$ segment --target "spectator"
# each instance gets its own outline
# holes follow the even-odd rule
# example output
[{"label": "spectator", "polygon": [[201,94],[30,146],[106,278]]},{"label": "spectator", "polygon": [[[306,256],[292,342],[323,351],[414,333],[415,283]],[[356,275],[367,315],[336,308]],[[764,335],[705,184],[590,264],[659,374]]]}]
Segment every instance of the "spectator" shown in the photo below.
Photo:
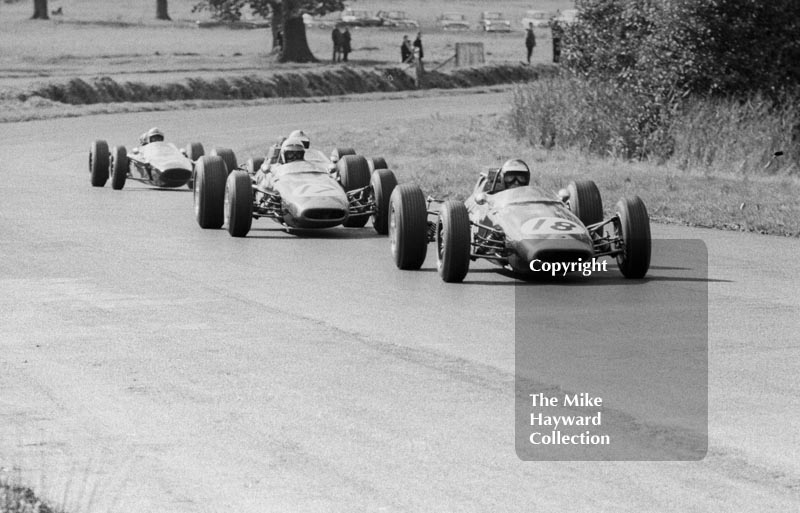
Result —
[{"label": "spectator", "polygon": [[345,25],[344,32],[342,35],[341,45],[342,59],[346,63],[348,60],[348,55],[351,51],[351,35],[348,28]]},{"label": "spectator", "polygon": [[410,40],[408,36],[404,34],[403,39],[401,46],[401,63],[408,63],[413,62],[413,48]]},{"label": "spectator", "polygon": [[424,71],[423,62],[424,53],[423,50],[423,46],[421,38],[421,32],[418,32],[416,38],[413,43],[413,46],[417,54],[418,64],[418,68],[419,72]]},{"label": "spectator", "polygon": [[527,62],[530,66],[532,53],[536,44],[536,40],[533,27],[533,23],[529,23],[526,36],[525,43],[527,51]]},{"label": "spectator", "polygon": [[333,55],[332,62],[339,62],[341,57],[342,35],[340,31],[338,24],[332,31]]},{"label": "spectator", "polygon": [[557,20],[553,20],[551,27],[552,36],[553,54],[553,63],[559,63],[560,61],[561,47],[563,35],[563,29],[560,24]]}]

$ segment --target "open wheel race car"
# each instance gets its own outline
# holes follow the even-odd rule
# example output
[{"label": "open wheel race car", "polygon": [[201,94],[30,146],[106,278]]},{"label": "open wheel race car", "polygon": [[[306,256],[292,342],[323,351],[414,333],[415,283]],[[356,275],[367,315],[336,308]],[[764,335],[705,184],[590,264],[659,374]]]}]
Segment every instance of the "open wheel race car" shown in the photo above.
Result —
[{"label": "open wheel race car", "polygon": [[[601,196],[595,183],[589,180],[572,182],[556,196],[530,185],[498,190],[501,169],[482,173],[472,194],[465,202],[450,200],[442,202],[426,197],[416,184],[400,184],[392,194],[389,213],[391,250],[397,267],[406,270],[420,269],[425,260],[428,242],[436,245],[438,273],[445,282],[462,282],[468,272],[470,260],[485,259],[516,273],[532,275],[531,262],[585,262],[602,257],[615,257],[620,271],[627,278],[643,278],[650,267],[651,241],[649,218],[644,204],[638,196],[622,199],[616,204],[614,214],[604,219]],[[430,208],[433,203],[442,203],[438,210]]]},{"label": "open wheel race car", "polygon": [[164,188],[174,188],[186,185],[191,189],[193,185],[195,162],[205,154],[201,143],[190,143],[183,149],[179,149],[173,144],[162,141],[155,141],[136,147],[129,153],[124,146],[115,146],[109,151],[108,143],[104,140],[95,140],[90,148],[89,167],[92,186],[103,187],[110,177],[113,190],[123,189],[127,180],[133,180]]},{"label": "open wheel race car", "polygon": [[382,158],[368,159],[355,153],[352,149],[335,149],[331,160],[318,150],[301,147],[302,156],[296,160],[284,160],[283,149],[264,158],[252,158],[242,167],[227,165],[221,158],[201,157],[196,169],[197,180],[194,191],[195,216],[201,228],[221,228],[224,224],[232,237],[245,237],[251,228],[252,220],[264,217],[272,219],[287,229],[322,229],[341,225],[347,227],[364,227],[371,216],[374,229],[380,234],[388,233],[388,217],[389,199],[397,183],[393,173]]}]

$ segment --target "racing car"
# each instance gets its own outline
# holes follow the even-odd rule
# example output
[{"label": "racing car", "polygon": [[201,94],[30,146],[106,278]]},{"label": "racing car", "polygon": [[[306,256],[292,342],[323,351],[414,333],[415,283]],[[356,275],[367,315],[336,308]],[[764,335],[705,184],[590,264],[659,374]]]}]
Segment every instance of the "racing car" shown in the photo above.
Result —
[{"label": "racing car", "polygon": [[224,224],[232,237],[245,237],[251,228],[252,220],[264,217],[271,218],[288,230],[329,228],[341,225],[347,227],[364,227],[371,216],[375,231],[385,235],[388,231],[388,211],[389,199],[397,183],[393,172],[387,168],[384,158],[368,159],[349,148],[336,148],[329,159],[319,150],[306,147],[301,140],[289,138],[265,158],[250,158],[244,167],[229,168],[219,157],[204,157],[198,162],[194,201],[196,219],[201,228],[221,228]]},{"label": "racing car", "polygon": [[[530,171],[525,163],[519,160],[509,160],[500,168],[481,173],[473,192],[465,202],[455,200],[439,201],[425,196],[417,184],[402,184],[395,189],[390,199],[389,216],[389,234],[392,254],[397,268],[407,270],[419,270],[425,261],[428,243],[435,243],[438,273],[445,282],[462,282],[468,273],[470,261],[484,259],[519,274],[529,274],[541,269],[533,269],[532,262],[585,263],[601,257],[615,257],[620,271],[625,278],[644,278],[650,266],[651,242],[649,218],[643,201],[637,196],[622,199],[616,204],[613,215],[604,218],[602,200],[596,184],[590,180],[572,182],[556,195],[530,184]],[[441,203],[440,209],[431,208],[434,203]]]},{"label": "racing car", "polygon": [[[89,158],[89,168],[92,186],[103,187],[110,177],[113,190],[121,190],[128,179],[164,188],[175,188],[185,185],[192,189],[195,162],[204,155],[203,145],[199,143],[190,143],[183,149],[178,149],[174,144],[165,142],[162,132],[154,127],[140,137],[139,144],[129,153],[124,146],[115,146],[109,152],[109,144],[104,140],[96,140],[92,143]],[[211,154],[222,151],[226,158],[229,150],[215,149]]]}]

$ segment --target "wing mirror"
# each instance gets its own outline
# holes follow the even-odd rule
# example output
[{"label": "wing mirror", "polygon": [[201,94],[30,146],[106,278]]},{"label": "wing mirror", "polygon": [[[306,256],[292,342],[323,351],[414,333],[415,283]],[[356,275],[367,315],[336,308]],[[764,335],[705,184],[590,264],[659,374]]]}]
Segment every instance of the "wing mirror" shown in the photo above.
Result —
[{"label": "wing mirror", "polygon": [[566,203],[569,200],[570,196],[569,192],[565,189],[563,188],[558,191],[558,195],[562,202]]},{"label": "wing mirror", "polygon": [[479,193],[475,196],[474,200],[476,204],[481,205],[485,204],[487,200],[486,195],[485,193]]}]

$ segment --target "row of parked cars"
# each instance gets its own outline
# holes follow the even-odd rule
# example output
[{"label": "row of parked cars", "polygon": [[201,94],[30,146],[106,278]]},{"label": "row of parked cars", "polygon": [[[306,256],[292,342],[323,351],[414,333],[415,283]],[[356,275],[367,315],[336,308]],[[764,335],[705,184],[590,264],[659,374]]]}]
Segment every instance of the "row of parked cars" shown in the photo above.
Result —
[{"label": "row of parked cars", "polygon": [[[408,29],[415,29],[419,27],[419,22],[408,17],[405,11],[379,11],[375,13],[366,10],[346,9],[341,12],[340,19],[316,20],[309,15],[303,15],[307,27],[317,27],[324,28],[341,24],[356,27],[382,27]],[[577,10],[567,10],[554,13],[546,11],[529,10],[521,20],[521,28],[527,28],[532,23],[534,27],[540,28],[549,27],[554,20],[562,24],[568,24],[574,22],[577,17]],[[510,32],[512,28],[512,23],[502,12],[494,11],[484,11],[479,18],[477,28],[486,32]],[[465,14],[457,12],[446,12],[437,18],[437,26],[443,30],[469,30],[474,27]]]}]

